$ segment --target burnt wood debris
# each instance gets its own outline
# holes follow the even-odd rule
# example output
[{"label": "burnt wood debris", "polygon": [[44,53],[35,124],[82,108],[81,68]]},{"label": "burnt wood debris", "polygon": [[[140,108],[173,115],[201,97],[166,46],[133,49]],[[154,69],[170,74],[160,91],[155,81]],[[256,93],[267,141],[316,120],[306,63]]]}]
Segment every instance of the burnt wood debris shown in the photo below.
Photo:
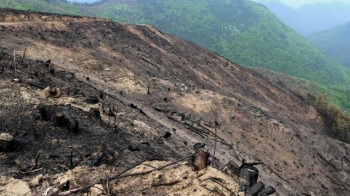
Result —
[{"label": "burnt wood debris", "polygon": [[227,163],[223,169],[224,172],[229,175],[234,177],[239,180],[239,190],[246,193],[246,195],[253,196],[265,196],[270,195],[276,192],[274,188],[270,186],[266,187],[264,183],[260,181],[258,181],[259,174],[259,170],[254,166],[258,165],[262,165],[265,163],[261,162],[246,162],[245,159],[242,159],[242,163],[239,167],[234,161],[230,161]]}]

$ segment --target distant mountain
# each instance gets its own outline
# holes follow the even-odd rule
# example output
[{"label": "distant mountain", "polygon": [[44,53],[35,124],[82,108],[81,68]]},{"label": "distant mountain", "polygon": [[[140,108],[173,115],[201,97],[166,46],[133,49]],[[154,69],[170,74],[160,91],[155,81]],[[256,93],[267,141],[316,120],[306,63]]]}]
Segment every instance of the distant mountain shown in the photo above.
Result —
[{"label": "distant mountain", "polygon": [[327,30],[308,36],[307,38],[326,54],[330,56],[336,60],[340,63],[345,66],[350,67],[350,22],[331,29]]},{"label": "distant mountain", "polygon": [[295,30],[303,35],[308,35],[331,28],[342,24],[350,21],[350,4],[336,1],[332,2],[311,4],[306,4],[297,9],[292,8],[279,1],[263,0],[258,0],[256,1],[264,5],[271,11],[280,19],[289,26]]}]

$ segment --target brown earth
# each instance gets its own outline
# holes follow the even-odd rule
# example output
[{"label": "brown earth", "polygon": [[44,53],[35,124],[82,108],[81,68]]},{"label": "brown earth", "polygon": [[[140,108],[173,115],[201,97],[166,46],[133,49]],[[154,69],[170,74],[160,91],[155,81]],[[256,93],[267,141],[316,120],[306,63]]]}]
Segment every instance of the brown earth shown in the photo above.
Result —
[{"label": "brown earth", "polygon": [[[168,35],[150,26],[122,24],[102,19],[64,16],[0,9],[0,100],[1,104],[0,113],[1,132],[7,132],[14,136],[19,143],[14,152],[0,152],[0,183],[5,186],[21,178],[25,181],[30,182],[41,173],[40,183],[29,183],[32,194],[38,194],[51,185],[50,180],[54,175],[69,171],[70,154],[73,150],[73,163],[83,170],[87,179],[102,178],[89,171],[101,169],[100,175],[107,173],[112,175],[145,158],[155,156],[159,159],[169,161],[183,157],[193,152],[192,145],[198,142],[204,143],[213,156],[211,165],[219,171],[230,159],[239,164],[243,158],[250,162],[261,161],[266,165],[259,166],[260,180],[276,189],[276,195],[348,195],[350,188],[350,145],[327,137],[323,132],[323,125],[316,110],[304,103],[287,89],[266,80],[258,72],[243,68],[191,43]],[[45,121],[39,111],[44,106],[49,114],[62,113],[68,118],[79,122],[78,135],[61,127],[54,126],[52,119]],[[40,152],[39,165],[44,169],[28,176],[18,171],[27,171],[35,162],[35,156]],[[183,184],[158,191],[160,195],[180,194]],[[63,93],[58,97],[50,97],[42,88],[55,85]],[[120,194],[128,195],[133,188],[114,184],[114,188]],[[91,167],[91,162],[102,153],[104,154],[101,167]],[[87,96],[99,96],[103,92],[98,104],[86,104]],[[113,108],[118,126],[111,126],[113,119],[108,116],[108,108]],[[144,194],[155,195],[158,189],[152,189],[146,182],[141,186],[148,187]],[[97,120],[90,111],[92,107],[101,112],[102,120]],[[205,190],[191,187],[206,194],[219,194],[211,188]],[[231,194],[235,194],[237,185],[231,185]],[[122,182],[133,184],[140,180],[135,178],[133,183],[126,179]],[[142,194],[143,188],[139,187],[134,194]],[[14,49],[16,53],[16,67],[13,62]],[[167,132],[172,134],[167,140],[163,137]],[[14,82],[13,78],[18,78],[21,82]],[[161,175],[171,172],[165,170]],[[87,182],[80,181],[80,186]],[[147,175],[147,179],[155,178]]]}]

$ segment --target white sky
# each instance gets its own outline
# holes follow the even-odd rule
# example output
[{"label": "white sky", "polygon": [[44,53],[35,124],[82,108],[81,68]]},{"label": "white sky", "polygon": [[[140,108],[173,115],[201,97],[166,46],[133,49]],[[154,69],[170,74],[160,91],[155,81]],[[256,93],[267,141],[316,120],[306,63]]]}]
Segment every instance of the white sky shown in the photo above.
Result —
[{"label": "white sky", "polygon": [[[350,5],[350,0],[277,0],[280,1],[288,5],[289,6],[296,8],[297,8],[305,4],[321,3],[325,2],[340,1],[340,2],[349,3]],[[262,1],[260,0],[251,0],[254,1]]]},{"label": "white sky", "polygon": [[86,2],[90,3],[98,1],[99,0],[69,0],[67,1],[74,2],[80,2],[81,3]]}]

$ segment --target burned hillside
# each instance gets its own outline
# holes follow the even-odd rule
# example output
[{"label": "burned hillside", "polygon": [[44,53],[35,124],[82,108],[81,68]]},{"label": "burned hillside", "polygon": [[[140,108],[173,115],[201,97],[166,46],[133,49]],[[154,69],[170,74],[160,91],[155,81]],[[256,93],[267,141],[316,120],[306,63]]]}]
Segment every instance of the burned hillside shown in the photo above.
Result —
[{"label": "burned hillside", "polygon": [[[18,141],[11,152],[1,152],[1,174],[5,176],[34,165],[36,156],[40,153],[40,163],[45,165],[48,175],[64,172],[75,166],[90,166],[94,160],[119,171],[143,159],[151,157],[162,160],[175,160],[193,153],[193,144],[203,143],[213,156],[212,166],[220,170],[230,161],[239,165],[242,159],[252,162],[262,162],[266,164],[259,166],[259,179],[277,190],[276,195],[345,195],[349,192],[350,150],[349,145],[330,138],[323,134],[321,118],[314,108],[307,105],[287,90],[267,81],[257,73],[241,67],[193,44],[166,34],[150,26],[118,23],[103,19],[83,18],[8,10],[1,10],[0,20],[1,65],[0,69],[1,89],[1,132],[9,133]],[[14,63],[14,50],[17,55]]]}]

